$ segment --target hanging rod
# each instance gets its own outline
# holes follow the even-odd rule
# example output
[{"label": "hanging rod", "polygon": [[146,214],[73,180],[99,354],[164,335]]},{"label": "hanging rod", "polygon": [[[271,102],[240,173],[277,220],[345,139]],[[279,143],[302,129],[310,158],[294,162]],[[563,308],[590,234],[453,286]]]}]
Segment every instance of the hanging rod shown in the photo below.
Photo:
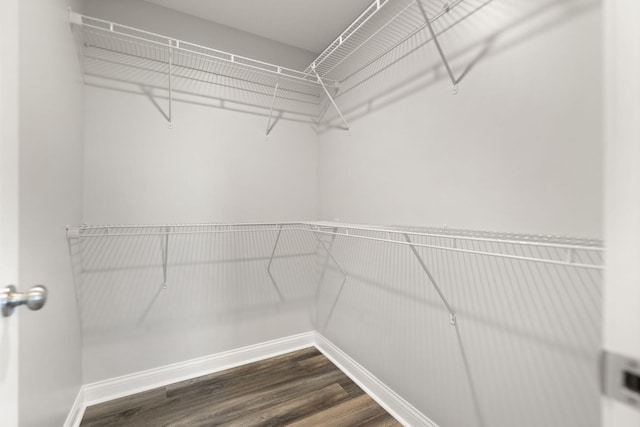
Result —
[{"label": "hanging rod", "polygon": [[[556,265],[575,268],[604,270],[604,263],[594,262],[590,263],[580,262],[576,259],[577,252],[587,252],[603,255],[604,249],[599,242],[591,241],[583,244],[534,241],[545,237],[537,236],[527,236],[521,240],[500,238],[500,233],[493,233],[499,237],[466,236],[452,233],[436,233],[416,231],[409,229],[362,226],[340,223],[298,222],[276,222],[272,223],[221,223],[199,224],[137,225],[89,225],[67,226],[67,239],[150,236],[239,233],[279,232],[286,231],[301,231],[316,234],[332,235],[350,239],[358,239],[409,246],[415,248],[419,247],[453,252]],[[477,242],[510,245],[520,247],[545,248],[563,251],[564,259],[538,257],[530,255],[516,255],[493,250],[469,249],[458,245],[459,241]],[[439,238],[450,240],[450,245],[424,243],[413,241],[399,240],[403,236]],[[380,233],[388,237],[378,237],[356,234],[359,232]],[[392,238],[391,235],[398,235],[398,239]],[[206,227],[211,229],[193,230]],[[560,236],[553,239],[562,239]],[[479,233],[471,231],[467,233]]]}]

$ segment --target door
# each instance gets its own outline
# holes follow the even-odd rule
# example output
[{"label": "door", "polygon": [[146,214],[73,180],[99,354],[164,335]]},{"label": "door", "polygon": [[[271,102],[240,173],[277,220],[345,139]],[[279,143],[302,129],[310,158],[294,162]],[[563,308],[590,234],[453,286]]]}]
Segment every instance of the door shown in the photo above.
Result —
[{"label": "door", "polygon": [[[605,397],[603,401],[603,426],[608,427],[640,427],[640,393],[635,393],[623,387],[625,373],[640,372],[640,366],[633,368],[633,359],[640,362],[640,81],[640,25],[640,3],[636,0],[608,0],[604,2],[605,92],[605,140],[606,176],[605,237],[607,249],[607,271],[605,277],[604,306],[604,349],[608,354],[620,356],[626,360],[627,367],[617,371],[609,370],[604,374],[615,384],[610,389],[618,388],[625,403],[617,399]],[[632,404],[633,399],[637,402],[636,407]]]},{"label": "door", "polygon": [[38,284],[45,284],[49,291],[48,301],[42,310],[35,312],[19,306],[11,317],[0,317],[0,427],[62,426],[80,389],[82,368],[80,328],[68,248],[64,225],[82,223],[82,118],[83,86],[72,34],[67,19],[67,8],[70,4],[78,10],[81,2],[74,0],[3,0],[0,23],[0,290],[10,283],[23,292]]},{"label": "door", "polygon": [[[18,5],[17,0],[3,1],[3,11],[0,15],[0,288],[9,283],[16,283],[18,274],[18,122],[18,29],[17,25]],[[17,426],[18,410],[18,315],[10,318],[0,318],[0,412],[1,416],[0,425],[11,427]]]}]

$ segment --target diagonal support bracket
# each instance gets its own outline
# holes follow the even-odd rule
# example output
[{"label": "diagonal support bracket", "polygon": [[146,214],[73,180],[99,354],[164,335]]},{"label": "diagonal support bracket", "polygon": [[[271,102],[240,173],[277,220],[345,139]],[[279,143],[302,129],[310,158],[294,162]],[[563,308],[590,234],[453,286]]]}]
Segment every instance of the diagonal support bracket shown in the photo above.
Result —
[{"label": "diagonal support bracket", "polygon": [[415,256],[429,279],[433,287],[444,305],[449,313],[450,317],[450,323],[452,326],[456,326],[457,322],[455,313],[452,307],[438,285],[434,278],[429,269],[415,247],[408,234],[404,234],[404,237]]},{"label": "diagonal support bracket", "polygon": [[278,285],[273,276],[271,271],[271,267],[273,260],[280,238],[282,231],[282,225],[278,225],[278,231],[274,245],[272,251],[269,262],[267,266],[267,273],[279,297],[281,302],[284,302],[284,297],[281,292]]},{"label": "diagonal support bracket", "polygon": [[316,230],[311,230],[319,243],[326,252],[328,256],[344,277],[338,292],[330,310],[326,320],[324,323],[322,330],[325,330],[328,324],[332,317],[337,304],[343,291],[345,283],[348,279],[348,275],[336,260],[330,250],[321,239]]},{"label": "diagonal support bracket", "polygon": [[346,130],[351,130],[349,125],[335,101],[321,78],[317,72],[313,64],[312,69],[317,79],[334,108],[337,112],[345,126],[346,126]]},{"label": "diagonal support bracket", "polygon": [[167,267],[168,259],[169,239],[170,227],[166,227],[164,237],[164,241],[162,257],[163,271],[163,283],[162,285],[163,289],[167,289]]},{"label": "diagonal support bracket", "polygon": [[[331,103],[328,101],[323,107],[321,111],[316,120],[316,125],[319,126],[330,107]],[[334,99],[337,94],[338,94],[339,90],[337,87],[333,92],[333,95]]]},{"label": "diagonal support bracket", "polygon": [[[272,118],[278,91],[280,83],[280,79],[278,76],[278,80],[276,82],[272,99],[272,102],[269,115],[266,131],[266,136],[268,136],[271,131],[271,122]],[[278,69],[278,72],[280,72],[280,69]]]},{"label": "diagonal support bracket", "polygon": [[454,75],[448,61],[446,56],[441,46],[436,33],[433,28],[432,23],[422,3],[422,0],[415,0],[425,21],[427,27],[433,40],[450,79],[453,85],[453,93],[457,95],[458,89],[458,79]]},{"label": "diagonal support bracket", "polygon": [[169,94],[168,105],[168,127],[172,129],[173,121],[172,107],[173,101],[173,48],[169,46],[168,55],[168,90]]}]

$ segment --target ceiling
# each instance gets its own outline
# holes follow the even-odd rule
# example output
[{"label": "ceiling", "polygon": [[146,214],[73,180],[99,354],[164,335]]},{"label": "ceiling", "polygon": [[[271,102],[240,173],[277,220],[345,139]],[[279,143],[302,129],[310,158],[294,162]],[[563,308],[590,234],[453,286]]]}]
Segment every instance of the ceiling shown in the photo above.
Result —
[{"label": "ceiling", "polygon": [[371,4],[374,0],[144,0],[146,1],[221,24],[304,49],[319,54]]}]

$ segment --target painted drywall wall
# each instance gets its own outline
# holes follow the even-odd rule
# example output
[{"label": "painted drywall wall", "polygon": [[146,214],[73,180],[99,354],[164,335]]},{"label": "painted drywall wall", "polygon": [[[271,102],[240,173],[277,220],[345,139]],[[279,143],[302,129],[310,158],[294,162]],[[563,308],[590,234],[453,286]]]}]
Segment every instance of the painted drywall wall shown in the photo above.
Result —
[{"label": "painted drywall wall", "polygon": [[86,87],[85,130],[84,221],[91,224],[142,224],[272,221],[315,219],[317,208],[317,147],[312,128],[306,123],[278,122],[269,137],[265,137],[267,117],[240,113],[188,103],[174,103],[174,125],[169,128],[164,117],[147,97],[102,88]]},{"label": "painted drywall wall", "polygon": [[[640,160],[640,86],[636,77],[640,70],[640,32],[636,24],[640,16],[640,4],[632,1],[607,1],[604,6],[605,38],[605,54],[606,172],[606,238],[608,246],[604,296],[604,347],[607,351],[640,360],[640,278],[640,271],[637,260],[640,256],[640,246],[638,238],[640,234],[640,178],[638,167]],[[640,425],[640,411],[627,404],[603,397],[603,411],[602,426],[607,427],[631,427]]]},{"label": "painted drywall wall", "polygon": [[108,20],[179,39],[239,55],[295,69],[303,70],[316,58],[316,54],[293,46],[266,39],[256,35],[182,13],[141,0],[84,0],[84,13],[90,16]]},{"label": "painted drywall wall", "polygon": [[[315,290],[319,274],[315,268],[317,243],[308,232],[284,230],[280,235],[274,227],[254,227],[229,233],[233,228],[200,227],[201,234],[171,235],[167,241],[159,235],[110,238],[84,238],[73,243],[74,261],[83,264],[81,295],[84,345],[84,380],[89,383],[213,354],[313,330],[313,310]],[[165,288],[162,262],[164,252],[167,256]],[[161,232],[165,228],[151,228],[146,232]]]},{"label": "painted drywall wall", "polygon": [[599,3],[591,1],[553,0],[544,2],[518,1],[512,4],[497,0],[490,2],[471,2],[463,15],[477,10],[440,36],[456,77],[468,70],[455,97],[433,43],[424,44],[427,37],[424,31],[353,78],[356,83],[344,82],[337,99],[353,129],[349,132],[329,130],[320,137],[319,207],[321,219],[365,223],[435,226],[500,231],[602,237],[602,169],[601,48]]},{"label": "painted drywall wall", "polygon": [[[84,222],[92,224],[145,224],[270,221],[304,218],[315,219],[317,207],[317,147],[312,129],[306,124],[283,122],[277,124],[267,140],[264,135],[265,117],[176,102],[174,127],[169,129],[164,118],[146,97],[100,88],[86,87],[85,131]],[[124,240],[87,242],[73,247],[74,261],[83,271],[82,280],[76,282],[83,309],[84,381],[88,383],[311,330],[314,291],[307,289],[312,281],[296,273],[296,258],[281,260],[280,277],[288,288],[282,302],[265,272],[276,237],[276,232],[264,232],[247,240],[241,235],[170,241],[169,258],[170,288],[161,291],[162,269],[161,241],[155,237],[139,242]],[[298,261],[305,271],[314,271],[303,259]],[[295,247],[311,257],[315,249]],[[285,240],[278,254],[287,253]]]},{"label": "painted drywall wall", "polygon": [[[407,245],[325,235],[325,241],[338,265],[349,276],[346,281],[333,261],[325,255],[326,270],[318,290],[317,330],[441,427],[468,426],[548,426],[599,427],[599,385],[597,371],[601,342],[601,271],[419,247],[417,251],[433,278],[433,283]],[[457,240],[457,248],[484,252],[509,251],[508,246],[478,241]],[[412,240],[419,244],[449,246],[451,241],[447,238],[414,236]],[[402,234],[359,231],[351,234],[380,239],[404,240]],[[437,286],[455,313],[457,325],[450,325],[450,315],[432,283]],[[554,257],[554,249],[537,248],[532,251],[542,257]],[[513,253],[522,253],[522,248],[513,248]]]},{"label": "painted drywall wall", "polygon": [[[276,105],[268,138],[265,134],[270,110],[252,104],[255,93],[248,87],[245,102],[230,102],[223,96],[194,96],[181,85],[186,79],[173,81],[172,124],[168,126],[169,104],[166,75],[160,76],[152,88],[135,80],[140,75],[123,66],[116,75],[88,76],[85,93],[84,222],[91,224],[152,224],[310,220],[317,219],[317,137],[308,122],[281,119]],[[202,240],[195,236],[169,241],[169,287],[162,289],[162,256],[157,235],[145,240],[85,241],[72,245],[72,260],[82,273],[76,283],[81,302],[84,346],[84,382],[88,383],[312,330],[314,293],[310,286],[317,281],[303,275],[313,270],[315,247],[307,240],[294,239],[305,257],[288,257],[287,241],[296,236],[282,236],[277,251],[279,278],[275,279],[284,289],[280,297],[266,270],[278,232],[266,231],[255,234],[232,236],[211,235]],[[172,35],[203,42],[193,30],[208,37],[220,29],[210,22],[205,32],[199,19],[141,2],[114,2],[102,16],[114,20],[131,14],[130,24],[161,32],[161,28],[145,27],[145,23],[171,22]],[[278,52],[306,61],[300,52],[245,34],[240,37],[225,32],[224,39],[249,48],[261,47],[277,56],[262,59],[277,61]],[[141,17],[129,7],[152,8]],[[204,74],[197,90],[207,91]],[[97,2],[86,13],[96,12]]]},{"label": "painted drywall wall", "polygon": [[[424,32],[361,72],[354,82],[344,82],[337,99],[351,126],[351,131],[328,130],[320,136],[319,206],[321,219],[363,223],[422,225],[511,232],[602,237],[602,201],[601,15],[598,3],[581,1],[464,2],[468,15],[440,35],[456,77],[468,69],[455,97],[434,46]],[[421,255],[460,316],[457,330],[449,325],[446,311],[416,259],[406,247],[338,238],[333,244],[333,255],[350,277],[341,293],[337,270],[321,284],[317,310],[320,332],[441,426],[550,426],[595,427],[599,425],[598,355],[601,344],[601,273],[421,249]],[[329,110],[330,123],[339,126],[339,119]]]},{"label": "painted drywall wall", "polygon": [[81,333],[65,232],[65,224],[82,220],[82,127],[83,85],[67,14],[67,6],[80,7],[80,2],[26,0],[19,3],[19,132],[20,142],[19,165],[19,287],[23,290],[40,283],[48,286],[49,296],[46,306],[39,312],[20,309],[19,370],[19,426],[62,425],[82,383],[81,362]]}]

